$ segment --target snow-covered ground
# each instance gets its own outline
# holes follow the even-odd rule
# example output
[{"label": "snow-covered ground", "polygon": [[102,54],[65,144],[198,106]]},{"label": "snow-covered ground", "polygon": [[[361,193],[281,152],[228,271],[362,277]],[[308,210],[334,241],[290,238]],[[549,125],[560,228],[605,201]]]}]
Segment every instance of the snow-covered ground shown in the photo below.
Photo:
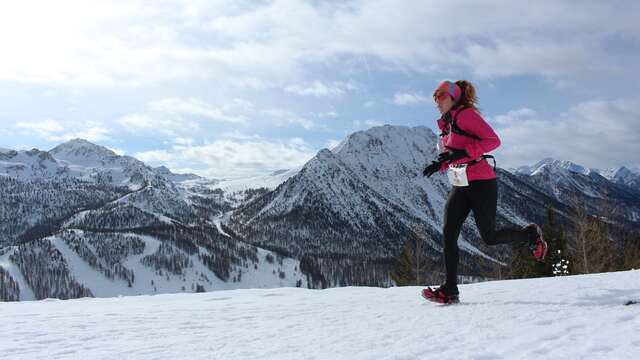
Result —
[{"label": "snow-covered ground", "polygon": [[571,277],[491,282],[461,286],[461,304],[448,306],[425,302],[419,296],[419,287],[381,288],[350,287],[315,290],[289,288],[218,291],[206,293],[67,300],[47,300],[35,302],[0,303],[0,355],[8,359],[369,359],[640,359],[640,304],[624,305],[628,300],[640,301],[640,271],[623,272]]}]

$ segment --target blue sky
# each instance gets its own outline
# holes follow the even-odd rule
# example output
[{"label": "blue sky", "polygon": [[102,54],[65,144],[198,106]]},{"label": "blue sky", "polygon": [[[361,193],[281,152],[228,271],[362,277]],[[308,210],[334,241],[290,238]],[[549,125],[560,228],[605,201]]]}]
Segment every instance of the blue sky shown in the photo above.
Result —
[{"label": "blue sky", "polygon": [[413,1],[391,0],[361,1],[66,1],[48,2],[27,0],[4,6],[0,18],[0,41],[3,45],[0,67],[0,147],[18,149],[47,149],[78,136],[149,163],[217,178],[249,176],[302,165],[324,147],[330,147],[353,132],[381,124],[434,127],[438,114],[431,98],[432,89],[443,79],[468,79],[476,85],[482,112],[504,142],[496,152],[500,166],[509,167],[531,164],[545,157],[570,160],[589,167],[640,166],[640,64],[640,5],[634,1],[509,1]]}]

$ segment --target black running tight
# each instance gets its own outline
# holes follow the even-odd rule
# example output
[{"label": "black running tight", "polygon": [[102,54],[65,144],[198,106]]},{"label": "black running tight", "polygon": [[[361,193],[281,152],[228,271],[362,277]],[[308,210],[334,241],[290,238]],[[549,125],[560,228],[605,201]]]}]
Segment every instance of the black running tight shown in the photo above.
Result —
[{"label": "black running tight", "polygon": [[473,211],[474,217],[481,236],[484,242],[489,245],[505,244],[519,241],[526,242],[530,239],[529,231],[524,229],[503,229],[496,231],[497,187],[497,180],[483,180],[471,181],[467,187],[453,187],[449,195],[445,208],[443,235],[444,235],[444,254],[446,270],[446,285],[453,286],[457,284],[457,269],[459,257],[459,250],[457,242],[461,228],[470,211]]}]

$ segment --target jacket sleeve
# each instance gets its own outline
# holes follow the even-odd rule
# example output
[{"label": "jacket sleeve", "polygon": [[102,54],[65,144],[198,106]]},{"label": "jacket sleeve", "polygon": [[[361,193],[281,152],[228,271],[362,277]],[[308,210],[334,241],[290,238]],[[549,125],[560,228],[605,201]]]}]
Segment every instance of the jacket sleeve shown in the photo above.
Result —
[{"label": "jacket sleeve", "polygon": [[456,121],[457,126],[463,130],[480,138],[471,142],[464,148],[471,159],[475,159],[483,155],[496,149],[501,143],[500,139],[487,122],[479,115],[476,110],[461,112]]}]

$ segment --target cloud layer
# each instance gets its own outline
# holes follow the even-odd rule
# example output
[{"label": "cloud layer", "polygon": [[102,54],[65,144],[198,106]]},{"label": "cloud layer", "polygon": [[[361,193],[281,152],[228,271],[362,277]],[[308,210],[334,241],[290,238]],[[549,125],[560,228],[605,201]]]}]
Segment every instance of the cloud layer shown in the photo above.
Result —
[{"label": "cloud layer", "polygon": [[279,86],[292,93],[317,96],[338,95],[350,89],[339,83],[329,84],[318,80],[305,84],[305,66],[311,64],[355,66],[353,60],[364,58],[368,67],[394,68],[422,72],[451,72],[468,71],[480,77],[496,77],[516,75],[538,75],[557,81],[571,80],[585,73],[611,73],[620,71],[618,59],[608,55],[607,40],[618,37],[627,41],[638,41],[640,24],[637,20],[640,4],[633,1],[621,1],[615,6],[608,2],[582,1],[578,7],[572,2],[551,1],[521,2],[487,1],[471,4],[464,1],[416,1],[402,0],[350,1],[343,3],[282,0],[256,3],[225,0],[212,2],[191,1],[188,6],[179,1],[160,1],[151,6],[146,1],[77,1],[63,0],[48,4],[33,0],[26,0],[7,5],[0,15],[0,40],[3,44],[3,55],[0,59],[0,79],[24,82],[52,83],[99,86],[136,85],[167,80],[208,79],[223,83],[254,87]]},{"label": "cloud layer", "polygon": [[489,120],[496,125],[503,144],[496,152],[502,167],[511,167],[534,163],[546,157],[568,160],[591,167],[606,169],[622,165],[631,166],[639,166],[640,162],[637,156],[640,151],[640,98],[628,98],[611,101],[596,100],[582,103],[572,107],[558,118],[543,118],[531,109],[521,109],[497,116]]},{"label": "cloud layer", "polygon": [[178,138],[170,150],[147,151],[136,153],[135,157],[147,163],[154,165],[165,165],[176,171],[196,173],[200,175],[212,178],[229,178],[246,177],[269,172],[279,169],[289,169],[303,165],[315,155],[315,151],[311,150],[304,140],[297,138],[286,140],[265,139],[258,136],[246,136],[238,134],[228,134],[223,139],[200,145],[193,145]]}]

